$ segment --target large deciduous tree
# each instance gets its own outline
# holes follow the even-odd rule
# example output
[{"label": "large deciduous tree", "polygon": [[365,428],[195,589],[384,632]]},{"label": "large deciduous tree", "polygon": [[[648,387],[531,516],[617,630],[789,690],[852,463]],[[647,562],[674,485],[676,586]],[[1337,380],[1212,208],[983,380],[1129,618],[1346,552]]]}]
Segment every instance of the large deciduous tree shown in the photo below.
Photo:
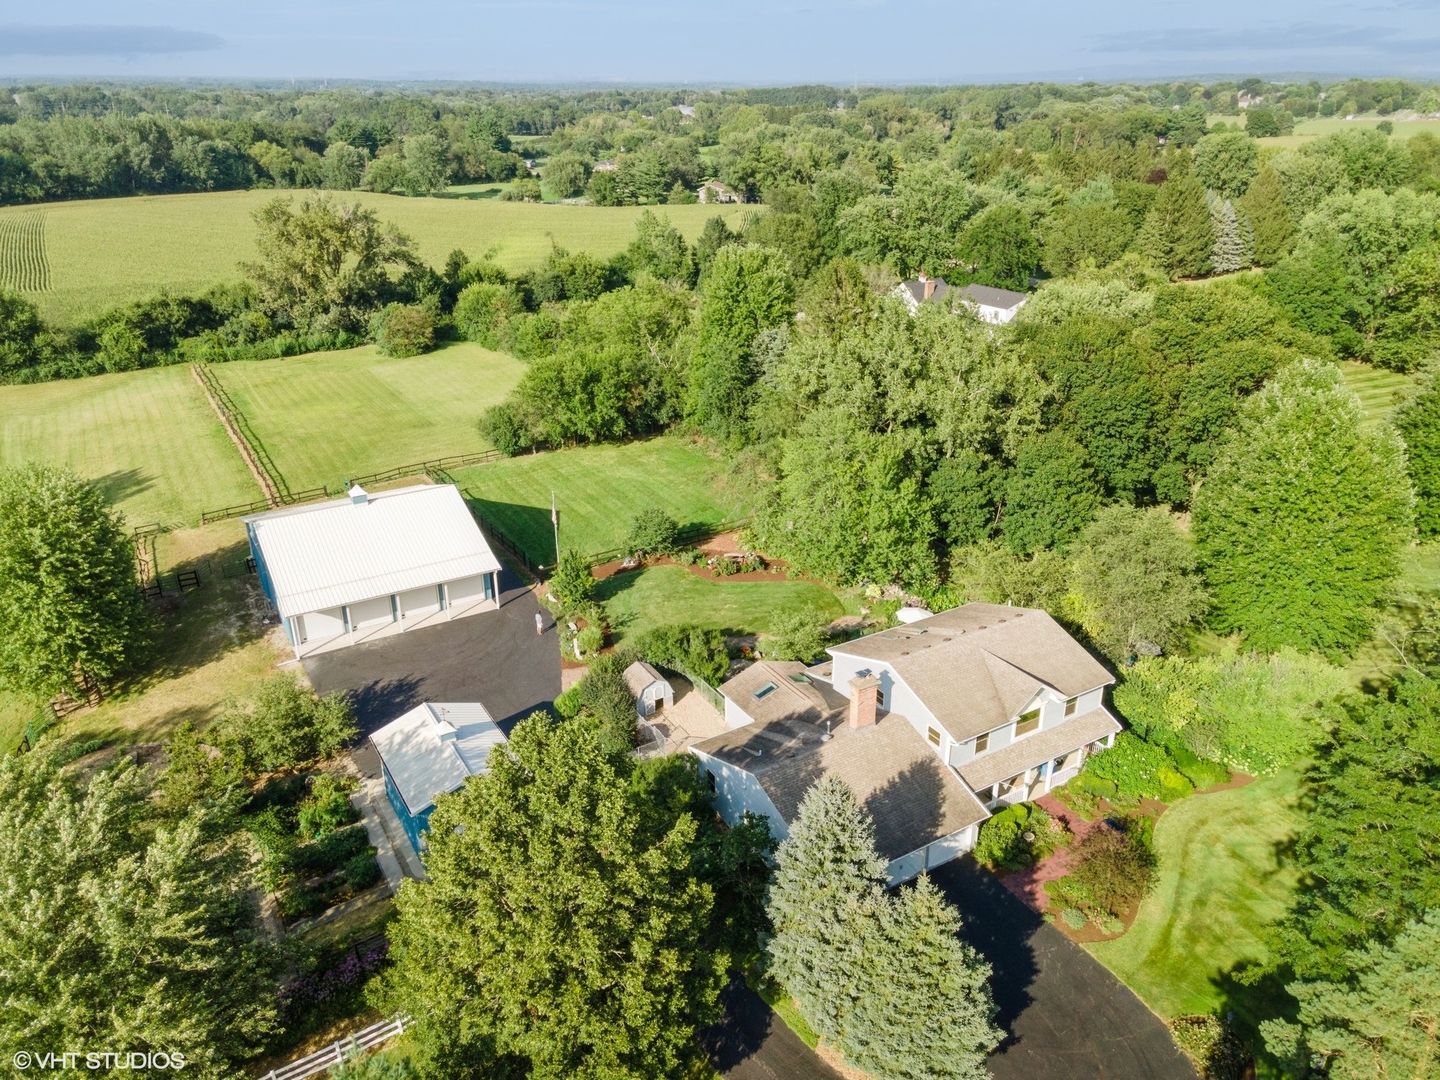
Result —
[{"label": "large deciduous tree", "polygon": [[174,820],[156,817],[149,771],[123,761],[85,781],[62,771],[52,754],[42,749],[27,755],[0,758],[0,1001],[0,1051],[7,1061],[18,1050],[103,1050],[182,1053],[187,1076],[228,1077],[277,1030],[275,956],[256,936],[257,916],[250,892],[249,853],[226,841],[215,841],[200,809]]},{"label": "large deciduous tree", "polygon": [[107,506],[99,490],[66,470],[40,464],[0,471],[0,624],[0,683],[27,694],[87,693],[134,669],[147,651],[153,625],[139,592],[133,543],[124,531],[120,516]]},{"label": "large deciduous tree", "polygon": [[1241,632],[1249,646],[1269,652],[1284,646],[1346,653],[1369,635],[1373,609],[1399,571],[1399,547],[1413,529],[1413,501],[1399,438],[1390,429],[1362,430],[1360,404],[1332,363],[1306,360],[1286,366],[1243,406],[1233,435],[1194,497],[1194,529],[1203,568],[1214,595],[1213,623],[1221,632]]},{"label": "large deciduous tree", "polygon": [[323,197],[302,200],[297,211],[288,199],[275,199],[256,212],[260,261],[245,267],[257,286],[257,305],[282,325],[310,332],[362,331],[369,313],[391,298],[398,278],[420,266],[411,241],[392,226],[382,226],[374,212],[356,205],[336,204]]},{"label": "large deciduous tree", "polygon": [[712,889],[697,879],[692,867],[696,817],[656,812],[653,793],[629,783],[634,767],[626,748],[606,749],[597,723],[585,717],[557,724],[539,713],[516,727],[507,746],[492,753],[488,773],[438,801],[430,824],[427,881],[404,884],[392,933],[394,964],[384,983],[383,1004],[413,1015],[421,1063],[434,1075],[528,1076],[536,1079],[682,1076],[697,1052],[696,1031],[715,1018],[723,965],[703,941],[713,902]]},{"label": "large deciduous tree", "polygon": [[1257,173],[1259,160],[1258,143],[1249,135],[1236,129],[1207,135],[1198,141],[1194,150],[1194,171],[1201,183],[1224,199],[1235,199],[1245,194]]}]

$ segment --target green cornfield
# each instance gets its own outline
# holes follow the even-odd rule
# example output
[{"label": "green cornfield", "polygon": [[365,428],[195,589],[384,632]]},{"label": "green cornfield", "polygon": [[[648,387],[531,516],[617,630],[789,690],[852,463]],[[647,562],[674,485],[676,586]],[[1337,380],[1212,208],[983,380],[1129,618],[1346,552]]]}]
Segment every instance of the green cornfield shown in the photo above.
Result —
[{"label": "green cornfield", "polygon": [[0,286],[24,292],[43,292],[50,290],[50,274],[45,245],[45,214],[32,212],[0,217]]}]

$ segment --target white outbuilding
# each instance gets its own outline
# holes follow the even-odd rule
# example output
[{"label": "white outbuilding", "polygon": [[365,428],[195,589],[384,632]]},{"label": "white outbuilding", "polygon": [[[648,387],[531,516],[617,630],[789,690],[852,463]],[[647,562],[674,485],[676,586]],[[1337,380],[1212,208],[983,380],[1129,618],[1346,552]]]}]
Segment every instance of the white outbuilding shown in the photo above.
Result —
[{"label": "white outbuilding", "polygon": [[499,563],[455,485],[418,485],[369,494],[357,484],[345,499],[278,510],[245,518],[251,551],[264,593],[277,610],[298,658],[497,608]]},{"label": "white outbuilding", "polygon": [[635,661],[624,671],[624,679],[636,702],[637,713],[642,719],[652,715],[660,708],[673,706],[674,697],[672,685],[650,664],[642,661]]}]

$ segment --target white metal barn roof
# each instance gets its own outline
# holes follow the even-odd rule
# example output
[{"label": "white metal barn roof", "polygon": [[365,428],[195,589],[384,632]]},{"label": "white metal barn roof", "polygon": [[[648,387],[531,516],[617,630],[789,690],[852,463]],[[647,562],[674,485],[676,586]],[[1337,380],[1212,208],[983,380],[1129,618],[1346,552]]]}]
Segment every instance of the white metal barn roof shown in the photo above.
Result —
[{"label": "white metal barn roof", "polygon": [[454,485],[417,485],[319,504],[273,511],[246,518],[269,577],[281,618],[500,570],[500,565]]},{"label": "white metal barn roof", "polygon": [[413,817],[432,805],[436,796],[461,788],[466,778],[485,770],[491,752],[507,739],[480,703],[425,703],[413,709],[376,731],[370,738]]}]

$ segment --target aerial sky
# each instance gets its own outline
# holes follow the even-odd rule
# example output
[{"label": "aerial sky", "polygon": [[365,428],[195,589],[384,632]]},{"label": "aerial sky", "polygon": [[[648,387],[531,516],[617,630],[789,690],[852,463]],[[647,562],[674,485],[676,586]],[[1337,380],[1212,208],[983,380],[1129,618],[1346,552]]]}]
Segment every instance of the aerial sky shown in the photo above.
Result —
[{"label": "aerial sky", "polygon": [[1048,0],[1008,3],[987,0],[411,0],[49,0],[44,4],[4,0],[0,4],[0,76],[134,76],[684,84],[906,83],[1057,79],[1162,78],[1211,74],[1440,75],[1440,0],[1273,0],[1265,5],[1231,0],[1111,0],[1105,3]]}]

